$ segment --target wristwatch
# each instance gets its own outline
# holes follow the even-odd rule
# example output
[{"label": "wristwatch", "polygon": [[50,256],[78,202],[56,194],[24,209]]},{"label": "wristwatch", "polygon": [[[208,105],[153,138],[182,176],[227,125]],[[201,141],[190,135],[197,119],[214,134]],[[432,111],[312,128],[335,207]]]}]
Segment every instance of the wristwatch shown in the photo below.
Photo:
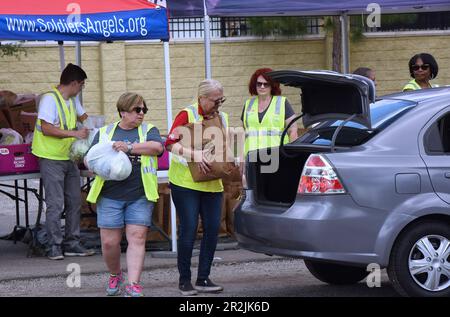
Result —
[{"label": "wristwatch", "polygon": [[130,142],[128,145],[127,143],[127,154],[131,154],[132,148],[133,150],[133,146]]}]

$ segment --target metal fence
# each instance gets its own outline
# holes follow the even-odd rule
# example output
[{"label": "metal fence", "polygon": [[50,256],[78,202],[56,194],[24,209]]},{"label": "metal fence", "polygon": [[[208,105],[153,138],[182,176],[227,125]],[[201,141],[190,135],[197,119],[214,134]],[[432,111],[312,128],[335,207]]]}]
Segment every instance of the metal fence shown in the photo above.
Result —
[{"label": "metal fence", "polygon": [[[366,32],[381,32],[404,31],[434,30],[450,30],[450,11],[445,11],[443,12],[428,12],[409,14],[385,15],[381,15],[380,27],[368,27],[365,22],[363,30]],[[358,23],[362,23],[360,19]],[[364,22],[366,17],[364,17]]]},{"label": "metal fence", "polygon": [[[450,30],[450,11],[442,12],[428,12],[409,14],[381,15],[381,27],[368,27],[366,21],[367,15],[355,16],[351,16],[351,26],[361,29],[365,32],[413,31],[422,30]],[[249,21],[252,18],[242,17],[214,17],[210,19],[210,30],[212,38],[223,38],[253,36],[252,25]],[[203,17],[196,18],[176,18],[169,20],[171,36],[174,39],[199,39],[203,38]],[[323,17],[299,17],[304,23],[306,27],[306,34],[319,34],[323,26]],[[265,19],[275,19],[272,17],[265,17]]]},{"label": "metal fence", "polygon": [[[220,38],[237,37],[250,36],[254,35],[251,25],[249,22],[249,18],[241,17],[214,17],[210,19],[210,30],[212,38]],[[170,28],[171,38],[176,39],[190,39],[203,38],[203,18],[177,18],[169,20]],[[320,18],[313,17],[311,18],[303,18],[306,24],[306,34],[319,34],[321,26],[320,23]]]}]

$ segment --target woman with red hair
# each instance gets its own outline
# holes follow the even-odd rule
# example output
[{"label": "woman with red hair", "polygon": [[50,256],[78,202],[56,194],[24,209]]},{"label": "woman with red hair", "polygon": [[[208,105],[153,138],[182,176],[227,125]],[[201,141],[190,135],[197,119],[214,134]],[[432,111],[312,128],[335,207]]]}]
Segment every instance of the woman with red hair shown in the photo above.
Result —
[{"label": "woman with red hair", "polygon": [[[262,68],[255,71],[251,77],[249,84],[249,92],[252,97],[248,99],[245,103],[241,119],[243,123],[245,131],[245,146],[244,153],[246,157],[248,152],[258,149],[279,146],[281,139],[281,134],[285,128],[296,115],[292,107],[285,97],[281,96],[280,84],[272,80],[267,74],[273,70],[269,68]],[[294,141],[298,137],[297,130],[297,125],[293,124],[288,131],[289,141],[286,137],[283,142],[286,143]]]}]

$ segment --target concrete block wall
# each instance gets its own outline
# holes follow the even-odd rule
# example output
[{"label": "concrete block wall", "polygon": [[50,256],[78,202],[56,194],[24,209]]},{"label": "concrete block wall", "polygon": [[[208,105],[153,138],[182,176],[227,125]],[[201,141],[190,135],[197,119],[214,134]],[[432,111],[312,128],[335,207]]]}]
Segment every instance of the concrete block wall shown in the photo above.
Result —
[{"label": "concrete block wall", "polygon": [[434,84],[445,85],[450,85],[450,34],[442,35],[442,32],[415,34],[411,32],[411,34],[399,36],[395,34],[378,37],[372,36],[363,38],[360,42],[350,44],[350,62],[352,71],[358,67],[364,66],[372,68],[376,70],[377,84],[377,95],[381,96],[387,94],[401,91],[404,85],[411,79],[409,74],[408,63],[409,59],[416,54],[424,52],[432,54],[435,58],[439,66],[439,72],[437,78],[431,82]]},{"label": "concrete block wall", "polygon": [[[89,114],[104,114],[108,123],[119,119],[116,110],[116,101],[123,92],[130,91],[142,94],[146,100],[150,109],[146,118],[158,127],[162,133],[167,133],[165,85],[163,44],[155,41],[142,43],[137,42],[96,43],[82,44],[82,66],[88,74],[87,84],[83,92],[84,107]],[[212,76],[224,85],[224,93],[227,98],[222,110],[230,114],[231,126],[240,126],[240,117],[245,100],[249,97],[247,85],[251,75],[259,67],[270,67],[277,70],[286,69],[330,69],[332,41],[327,36],[302,39],[266,40],[213,41],[211,50]],[[450,84],[450,34],[444,32],[383,35],[372,35],[350,45],[350,66],[351,70],[361,66],[373,67],[377,71],[378,95],[399,91],[409,79],[407,63],[411,56],[419,52],[429,52],[437,58],[440,68],[438,77],[434,82],[441,85]],[[47,91],[51,86],[57,84],[60,75],[58,46],[53,44],[27,46],[28,55],[17,59],[13,57],[4,57],[0,59],[0,90],[6,89],[19,93],[39,93]],[[204,42],[189,42],[177,41],[170,43],[170,53],[173,117],[183,108],[194,100],[198,84],[204,77]],[[283,86],[283,95],[287,96],[297,113],[301,112],[299,90]],[[75,62],[75,52],[73,44],[65,46],[66,62]]]}]

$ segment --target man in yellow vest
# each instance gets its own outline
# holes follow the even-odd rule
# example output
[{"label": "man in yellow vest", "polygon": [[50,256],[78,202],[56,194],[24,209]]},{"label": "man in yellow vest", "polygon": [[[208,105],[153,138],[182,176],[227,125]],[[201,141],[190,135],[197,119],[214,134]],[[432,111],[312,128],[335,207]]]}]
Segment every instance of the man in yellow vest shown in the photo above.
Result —
[{"label": "man in yellow vest", "polygon": [[[48,258],[54,260],[61,260],[66,256],[87,256],[95,254],[94,250],[88,250],[80,244],[80,211],[81,207],[80,174],[78,168],[69,158],[69,149],[75,139],[85,139],[88,135],[88,129],[84,128],[77,130],[76,125],[77,120],[82,122],[88,118],[77,96],[84,87],[87,76],[83,69],[76,65],[68,64],[61,74],[60,84],[42,96],[39,103],[38,115],[32,145],[32,153],[39,158],[40,171],[45,193],[45,200],[47,208],[45,226],[48,238]],[[61,231],[61,216],[65,212],[65,238]]]},{"label": "man in yellow vest", "polygon": [[111,296],[119,295],[122,291],[123,278],[120,258],[121,254],[121,242],[124,230],[128,244],[126,254],[128,285],[123,289],[126,297],[143,297],[143,288],[139,281],[143,267],[147,234],[148,229],[151,225],[152,213],[155,203],[158,198],[157,165],[157,156],[163,154],[163,143],[158,129],[151,124],[144,122],[144,116],[148,110],[143,97],[134,93],[128,92],[121,95],[117,103],[117,107],[121,120],[101,128],[94,138],[92,145],[113,141],[112,148],[126,153],[132,163],[132,170],[130,175],[122,181],[104,180],[100,176],[96,176],[87,198],[89,202],[96,203],[97,224],[100,229],[103,258],[110,273],[106,288],[106,295]]}]

